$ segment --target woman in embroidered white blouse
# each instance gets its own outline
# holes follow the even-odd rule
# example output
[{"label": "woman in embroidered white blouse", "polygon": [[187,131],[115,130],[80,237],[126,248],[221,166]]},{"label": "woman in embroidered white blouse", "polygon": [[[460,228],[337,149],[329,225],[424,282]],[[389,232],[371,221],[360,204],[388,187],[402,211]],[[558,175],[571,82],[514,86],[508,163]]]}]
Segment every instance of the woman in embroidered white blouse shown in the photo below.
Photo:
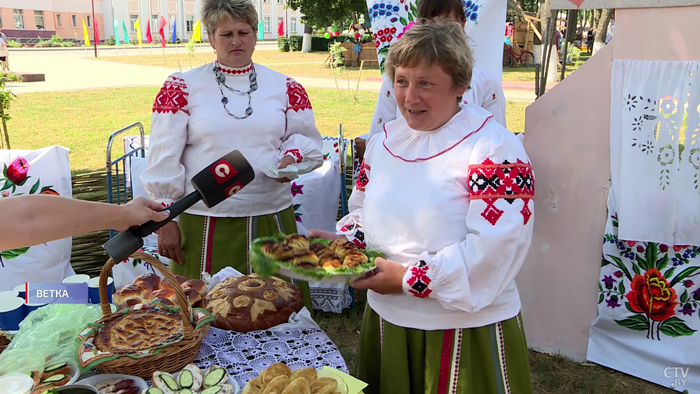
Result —
[{"label": "woman in embroidered white blouse", "polygon": [[[159,231],[158,245],[159,253],[171,259],[171,271],[192,278],[199,278],[202,272],[215,273],[228,265],[244,273],[251,273],[247,250],[252,239],[281,232],[291,234],[297,232],[289,179],[273,179],[261,171],[267,167],[283,169],[290,164],[310,161],[322,163],[321,136],[316,127],[312,107],[305,89],[291,78],[251,61],[257,38],[257,13],[250,0],[204,0],[201,16],[216,54],[216,61],[184,73],[175,73],[168,77],[154,102],[147,169],[140,175],[146,190],[153,199],[167,206],[193,191],[190,179],[213,161],[235,149],[241,151],[255,170],[255,179],[238,193],[212,208],[208,208],[201,202],[194,205],[179,217],[179,222],[169,223]],[[306,289],[305,300],[309,309],[308,284],[299,284]]]},{"label": "woman in embroidered white blouse", "polygon": [[[369,141],[360,173],[350,200],[350,213],[337,224],[338,235],[364,238],[367,249],[382,251],[387,258],[375,260],[380,272],[373,276],[350,283],[357,289],[368,289],[368,303],[362,328],[359,377],[369,384],[366,394],[413,393],[459,393],[463,394],[532,393],[526,342],[520,316],[520,300],[514,280],[525,259],[531,241],[534,188],[532,170],[524,148],[515,135],[495,121],[492,114],[477,105],[460,106],[461,97],[469,87],[473,60],[461,27],[455,22],[415,25],[389,51],[386,70],[392,82],[403,118],[388,123],[383,131]],[[324,236],[323,232],[313,231],[310,236]]]}]

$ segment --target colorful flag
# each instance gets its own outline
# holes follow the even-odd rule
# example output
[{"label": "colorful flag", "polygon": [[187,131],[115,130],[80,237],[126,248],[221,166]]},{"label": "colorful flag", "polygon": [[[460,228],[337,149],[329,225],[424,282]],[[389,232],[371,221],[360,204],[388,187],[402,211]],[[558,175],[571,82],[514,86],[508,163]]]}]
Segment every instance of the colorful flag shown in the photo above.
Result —
[{"label": "colorful flag", "polygon": [[117,20],[115,18],[114,20],[114,26],[115,40],[115,44],[116,46],[120,46],[119,29],[119,24]]},{"label": "colorful flag", "polygon": [[98,24],[96,20],[94,22],[94,42],[95,46],[98,46],[100,41],[99,38],[99,33]]},{"label": "colorful flag", "polygon": [[177,27],[176,24],[176,20],[174,17],[172,27],[172,32],[171,43],[176,43],[177,41],[176,35],[177,31],[176,32]]},{"label": "colorful flag", "polygon": [[83,21],[83,32],[85,45],[89,48],[90,44],[89,36],[86,24],[84,18]]},{"label": "colorful flag", "polygon": [[166,44],[165,35],[164,29],[167,24],[167,23],[164,17],[162,15],[160,20],[159,27],[159,35],[160,33],[162,47],[165,48]]},{"label": "colorful flag", "polygon": [[147,34],[146,32],[147,43],[152,44],[153,42],[152,31],[150,23],[150,18],[147,23]]},{"label": "colorful flag", "polygon": [[140,50],[142,47],[142,34],[140,26],[140,21],[138,18],[135,23],[135,26],[139,48]]},{"label": "colorful flag", "polygon": [[123,35],[125,44],[130,44],[129,33],[126,26],[125,21],[123,21],[122,24]]},{"label": "colorful flag", "polygon": [[263,21],[260,21],[258,24],[258,40],[263,40],[264,38],[264,25]]},{"label": "colorful flag", "polygon": [[201,30],[201,21],[199,20],[195,23],[193,35],[192,37],[197,41],[202,41]]},{"label": "colorful flag", "polygon": [[278,35],[279,37],[284,36],[284,31],[283,20],[281,20],[278,26]]}]

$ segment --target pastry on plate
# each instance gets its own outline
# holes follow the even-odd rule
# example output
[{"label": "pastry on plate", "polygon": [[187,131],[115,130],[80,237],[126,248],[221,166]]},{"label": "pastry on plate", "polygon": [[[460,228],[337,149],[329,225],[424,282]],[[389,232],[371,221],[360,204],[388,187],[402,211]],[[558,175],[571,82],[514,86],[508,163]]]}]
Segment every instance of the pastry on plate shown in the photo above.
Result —
[{"label": "pastry on plate", "polygon": [[280,242],[268,241],[262,244],[261,249],[262,254],[272,259],[279,261],[286,261],[292,258],[293,252],[292,248],[285,244]]},{"label": "pastry on plate", "polygon": [[293,256],[292,260],[292,264],[295,266],[307,269],[311,269],[318,268],[319,264],[319,260],[315,253],[309,250],[303,251],[296,251]]},{"label": "pastry on plate", "polygon": [[308,250],[310,245],[309,241],[306,237],[302,235],[297,234],[295,235],[290,235],[285,238],[285,244],[287,245],[295,251],[301,251]]},{"label": "pastry on plate", "polygon": [[367,263],[368,259],[366,255],[358,250],[359,251],[347,253],[343,261],[343,266],[346,268],[352,268]]}]

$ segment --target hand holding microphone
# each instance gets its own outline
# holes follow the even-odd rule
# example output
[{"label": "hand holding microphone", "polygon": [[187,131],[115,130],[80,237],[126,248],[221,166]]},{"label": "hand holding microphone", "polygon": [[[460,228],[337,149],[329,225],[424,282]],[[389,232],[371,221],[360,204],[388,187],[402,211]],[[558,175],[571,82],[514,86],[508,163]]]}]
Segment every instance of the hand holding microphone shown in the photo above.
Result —
[{"label": "hand holding microphone", "polygon": [[245,158],[239,151],[235,150],[215,162],[194,176],[191,181],[195,191],[186,196],[179,201],[167,208],[170,213],[168,219],[158,222],[150,221],[138,227],[120,233],[102,246],[115,261],[123,261],[143,246],[143,238],[157,230],[190,207],[201,200],[210,208],[218,204],[239,191],[253,180],[255,176],[253,169]]}]

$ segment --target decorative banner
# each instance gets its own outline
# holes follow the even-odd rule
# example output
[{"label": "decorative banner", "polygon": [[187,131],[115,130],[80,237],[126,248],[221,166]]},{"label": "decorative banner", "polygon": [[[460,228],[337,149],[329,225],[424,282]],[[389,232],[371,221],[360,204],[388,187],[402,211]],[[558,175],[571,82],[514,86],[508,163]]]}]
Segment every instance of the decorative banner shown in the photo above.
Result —
[{"label": "decorative banner", "polygon": [[611,8],[615,9],[628,8],[641,8],[664,7],[672,7],[683,6],[700,5],[700,0],[552,0],[552,9],[600,9]]},{"label": "decorative banner", "polygon": [[[475,60],[475,65],[489,71],[500,78],[502,74],[503,47],[507,0],[463,0],[465,14],[467,18],[465,29]],[[414,25],[417,17],[417,0],[367,0],[369,13],[368,18],[371,22],[375,44],[377,50],[381,72],[384,74],[384,61],[391,45],[400,39],[403,34]]]},{"label": "decorative banner", "polygon": [[89,303],[88,296],[88,283],[27,283],[27,287],[26,300],[28,304],[85,304]]},{"label": "decorative banner", "polygon": [[619,222],[612,189],[607,203],[609,215],[605,231],[601,272],[599,285],[598,316],[591,328],[587,356],[588,360],[661,385],[690,393],[700,393],[700,355],[688,349],[697,349],[700,345],[700,276],[700,247],[691,245],[668,245],[659,243],[625,240],[618,237]]}]

